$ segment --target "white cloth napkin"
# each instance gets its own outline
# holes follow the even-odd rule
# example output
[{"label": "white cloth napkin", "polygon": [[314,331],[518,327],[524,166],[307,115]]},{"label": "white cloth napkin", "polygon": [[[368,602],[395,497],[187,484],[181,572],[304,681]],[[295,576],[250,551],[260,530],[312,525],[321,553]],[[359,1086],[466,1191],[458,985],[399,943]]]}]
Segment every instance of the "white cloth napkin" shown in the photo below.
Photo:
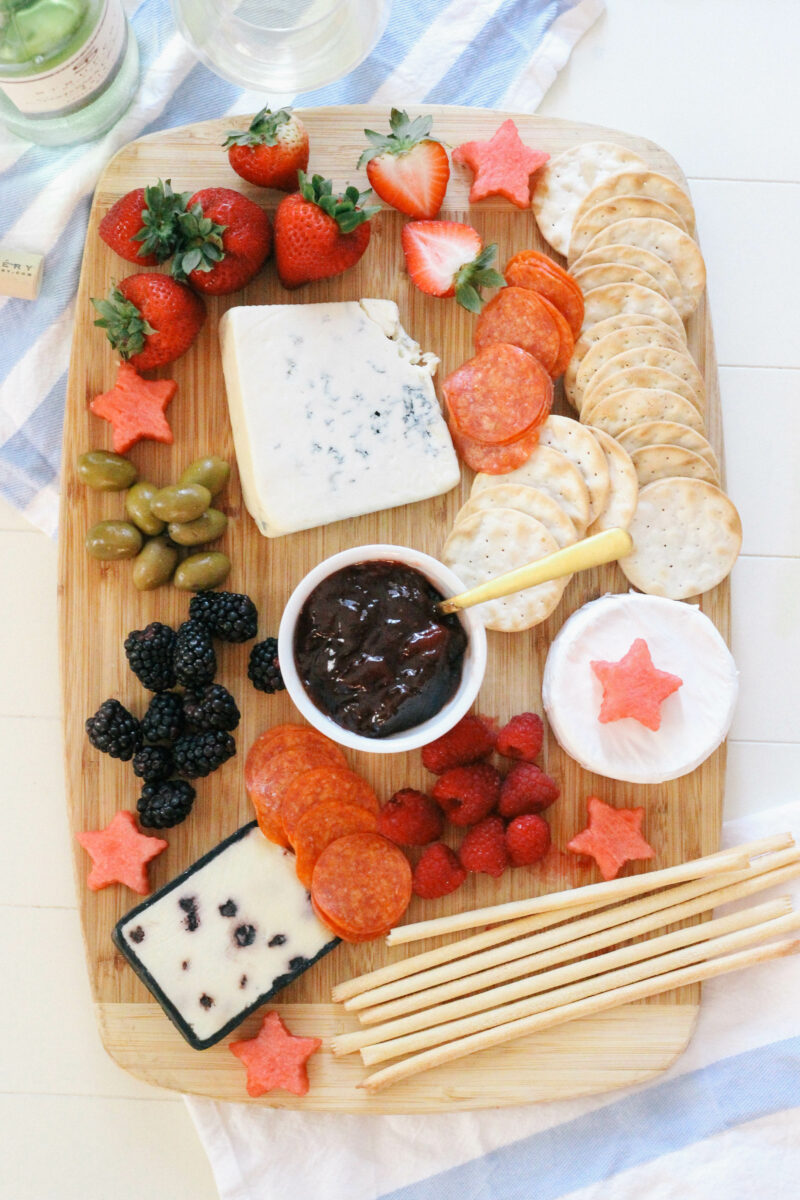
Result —
[{"label": "white cloth napkin", "polygon": [[[222,1200],[371,1200],[551,1200],[568,1196],[573,1200],[736,1200],[795,1200],[800,1190],[800,962],[799,955],[706,982],[697,1028],[687,1051],[654,1083],[585,1099],[460,1114],[367,1117],[287,1111],[185,1098],[208,1154]],[[800,802],[725,824],[722,844],[730,846],[789,829],[800,836]],[[800,909],[800,883],[796,880],[774,892],[758,893],[758,904],[777,894],[791,895]]]}]

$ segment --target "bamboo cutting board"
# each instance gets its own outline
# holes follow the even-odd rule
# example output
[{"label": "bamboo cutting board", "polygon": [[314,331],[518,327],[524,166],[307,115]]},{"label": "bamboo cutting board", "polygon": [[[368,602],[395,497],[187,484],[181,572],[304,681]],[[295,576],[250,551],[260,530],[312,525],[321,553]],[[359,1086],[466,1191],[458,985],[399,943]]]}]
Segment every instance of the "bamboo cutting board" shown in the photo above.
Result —
[{"label": "bamboo cutting board", "polygon": [[[239,188],[272,211],[281,195],[251,187],[232,172],[220,146],[225,129],[236,121],[226,119],[151,135],[127,146],[110,162],[95,192],[79,288],[65,421],[60,546],[60,630],[68,803],[73,832],[104,827],[119,809],[134,810],[139,789],[130,767],[92,749],[84,733],[84,721],[107,697],[116,697],[141,716],[150,698],[127,667],[122,644],[127,632],[157,619],[177,626],[188,614],[188,595],[169,587],[141,595],[132,587],[130,563],[100,563],[88,557],[83,546],[85,531],[98,520],[123,516],[124,496],[91,492],[77,482],[74,462],[84,450],[110,445],[110,428],[88,412],[87,401],[114,383],[114,356],[101,331],[94,328],[90,300],[136,268],[120,259],[97,237],[97,223],[120,194],[163,177],[178,191],[216,185]],[[308,1110],[419,1112],[476,1108],[582,1095],[643,1081],[664,1069],[687,1044],[696,1018],[700,987],[693,987],[503,1046],[402,1082],[372,1098],[355,1088],[366,1072],[356,1056],[337,1061],[324,1049],[311,1060],[311,1092],[301,1100],[281,1091],[252,1102]],[[403,269],[400,214],[386,209],[375,219],[370,247],[360,263],[342,276],[287,293],[281,286],[271,261],[247,289],[232,296],[207,299],[208,321],[191,351],[165,371],[180,387],[167,415],[176,435],[173,447],[143,441],[130,454],[142,477],[164,486],[198,455],[214,452],[234,461],[217,337],[218,318],[229,305],[394,298],[409,334],[441,357],[441,377],[470,356],[474,317],[451,303],[426,297],[411,285]],[[123,1068],[154,1085],[245,1102],[244,1071],[223,1042],[201,1053],[190,1049],[110,942],[111,928],[139,898],[118,885],[95,894],[86,888],[89,858],[76,843],[75,861],[86,950],[98,1023],[106,1049]],[[461,487],[445,497],[273,540],[263,539],[244,509],[236,470],[218,501],[231,521],[221,546],[234,562],[226,587],[252,595],[260,612],[259,638],[276,634],[283,605],[295,584],[320,559],[347,547],[378,541],[408,545],[435,555],[470,484],[466,469]],[[725,747],[689,776],[660,786],[628,786],[585,773],[549,738],[545,746],[545,769],[561,781],[562,798],[547,812],[556,848],[586,824],[585,800],[592,792],[618,805],[644,805],[646,835],[657,852],[652,867],[662,867],[717,850],[724,783]],[[195,809],[184,824],[165,832],[170,848],[151,865],[151,884],[157,889],[253,816],[241,781],[245,754],[256,735],[275,723],[299,719],[285,693],[271,698],[255,691],[246,678],[248,645],[218,647],[219,680],[232,690],[242,711],[237,756],[199,784]],[[489,634],[489,665],[478,708],[505,721],[518,710],[540,710],[540,679],[549,643],[572,610],[607,591],[628,590],[623,574],[613,565],[574,577],[553,617],[524,635]],[[278,1007],[295,1033],[326,1037],[356,1026],[355,1019],[330,1003],[331,986],[404,953],[378,944],[339,947],[283,993]],[[594,868],[555,848],[541,866],[508,871],[499,881],[473,875],[455,895],[433,903],[413,902],[407,918],[412,920],[596,881]],[[308,110],[302,114],[311,137],[311,168],[341,184],[367,181],[356,169],[365,127],[384,128],[388,114],[382,106]],[[500,265],[521,248],[544,248],[532,215],[497,197],[468,207],[469,173],[454,167],[441,217],[474,223],[485,241],[498,243]],[[554,155],[581,140],[607,139],[632,148],[654,168],[686,183],[678,166],[664,150],[643,139],[598,127],[514,114],[523,140]],[[721,457],[721,419],[711,320],[704,299],[689,324],[689,345],[707,384],[709,437]],[[383,801],[401,786],[431,786],[417,756],[348,755],[352,766],[370,780]],[[434,131],[451,145],[490,137],[506,114],[467,108],[434,108]],[[701,600],[701,608],[729,635],[729,589],[727,581]],[[255,1013],[233,1036],[253,1036],[262,1016]],[[569,412],[561,397],[555,410]]]}]

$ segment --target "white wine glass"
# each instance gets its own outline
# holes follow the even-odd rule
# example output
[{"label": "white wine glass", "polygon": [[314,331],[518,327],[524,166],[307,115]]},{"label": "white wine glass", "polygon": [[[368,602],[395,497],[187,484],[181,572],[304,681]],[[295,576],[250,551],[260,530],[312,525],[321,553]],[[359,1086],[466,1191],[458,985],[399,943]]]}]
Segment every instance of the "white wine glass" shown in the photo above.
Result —
[{"label": "white wine glass", "polygon": [[386,27],[392,0],[171,0],[177,26],[200,60],[218,75],[245,88],[288,97],[333,82],[354,70],[372,50]]}]

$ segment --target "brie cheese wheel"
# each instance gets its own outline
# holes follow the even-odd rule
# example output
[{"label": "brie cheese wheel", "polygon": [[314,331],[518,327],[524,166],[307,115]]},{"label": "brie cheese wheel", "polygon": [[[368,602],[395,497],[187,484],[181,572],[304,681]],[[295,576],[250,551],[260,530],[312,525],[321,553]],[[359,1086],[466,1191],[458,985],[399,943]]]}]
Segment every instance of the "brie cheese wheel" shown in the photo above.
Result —
[{"label": "brie cheese wheel", "polygon": [[431,380],[439,362],[434,355],[422,354],[418,345],[401,327],[397,305],[389,300],[367,299],[352,302],[234,307],[225,313],[219,323],[223,370],[245,505],[264,536],[274,537],[437,496],[452,489],[460,480],[460,467]]},{"label": "brie cheese wheel", "polygon": [[[578,609],[565,623],[551,645],[544,670],[542,690],[543,703],[556,739],[567,754],[593,773],[624,782],[654,784],[681,777],[698,767],[725,739],[732,721],[738,690],[738,672],[732,656],[717,628],[696,606],[655,596],[632,593],[624,595],[607,595]],[[627,653],[636,638],[645,638],[655,667],[680,677],[684,684],[662,703],[660,730],[652,731],[631,717],[603,724],[598,720],[603,694],[602,685],[590,667],[593,660],[616,662]]]}]

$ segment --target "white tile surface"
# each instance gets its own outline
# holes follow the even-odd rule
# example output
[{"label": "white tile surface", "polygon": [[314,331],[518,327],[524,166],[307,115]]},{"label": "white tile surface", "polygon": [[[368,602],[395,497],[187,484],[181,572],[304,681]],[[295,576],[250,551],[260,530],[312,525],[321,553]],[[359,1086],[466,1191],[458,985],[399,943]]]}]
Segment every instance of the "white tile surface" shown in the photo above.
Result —
[{"label": "white tile surface", "polygon": [[71,860],[71,836],[67,821],[60,721],[54,718],[26,718],[0,718],[0,760],[3,764],[4,803],[0,806],[0,846],[13,848],[13,853],[2,855],[0,875],[0,905],[75,907],[75,892]]},{"label": "white tile surface", "polygon": [[800,278],[800,241],[795,232],[800,214],[800,184],[727,182],[698,180],[691,184],[696,209],[698,233],[707,263],[709,297],[713,315],[718,362],[723,365],[800,367],[800,339],[797,335],[798,302],[789,296],[788,281]]},{"label": "white tile surface", "polygon": [[46,1096],[36,1094],[0,1095],[0,1197],[4,1200],[216,1200],[218,1194],[185,1106],[178,1100],[126,1100],[81,1096]]},{"label": "white tile surface", "polygon": [[[543,113],[629,129],[663,144],[680,162],[692,180],[708,267],[720,362],[756,367],[721,370],[730,487],[744,519],[746,555],[734,571],[734,651],[741,667],[742,689],[729,755],[726,814],[731,817],[795,797],[800,770],[797,609],[800,592],[800,506],[797,495],[800,455],[800,370],[800,350],[797,327],[800,242],[796,235],[800,176],[800,139],[794,136],[791,115],[799,109],[795,47],[800,40],[800,4],[795,0],[702,0],[607,0],[607,14],[586,37],[540,107]],[[0,500],[0,755],[4,764],[0,832],[0,962],[18,964],[18,988],[0,990],[0,1023],[16,1035],[5,1039],[0,1071],[0,1200],[212,1200],[216,1193],[202,1150],[182,1103],[125,1075],[105,1054],[95,1029],[74,902],[68,834],[63,804],[56,641],[56,547]]]},{"label": "white tile surface", "polygon": [[720,375],[728,491],[739,509],[743,526],[743,554],[800,556],[800,370],[721,368]]},{"label": "white tile surface", "polygon": [[606,0],[606,13],[584,37],[540,106],[540,113],[613,127],[646,136],[672,152],[688,176],[736,179],[800,181],[800,140],[795,136],[791,115],[798,110],[796,47],[800,42],[800,5],[794,0],[669,0]]},{"label": "white tile surface", "polygon": [[733,739],[763,742],[799,742],[798,713],[800,709],[800,686],[798,672],[800,661],[800,622],[798,618],[798,597],[800,593],[800,558],[744,557],[739,559],[732,574],[732,649],[740,670],[740,693],[731,733]]}]

